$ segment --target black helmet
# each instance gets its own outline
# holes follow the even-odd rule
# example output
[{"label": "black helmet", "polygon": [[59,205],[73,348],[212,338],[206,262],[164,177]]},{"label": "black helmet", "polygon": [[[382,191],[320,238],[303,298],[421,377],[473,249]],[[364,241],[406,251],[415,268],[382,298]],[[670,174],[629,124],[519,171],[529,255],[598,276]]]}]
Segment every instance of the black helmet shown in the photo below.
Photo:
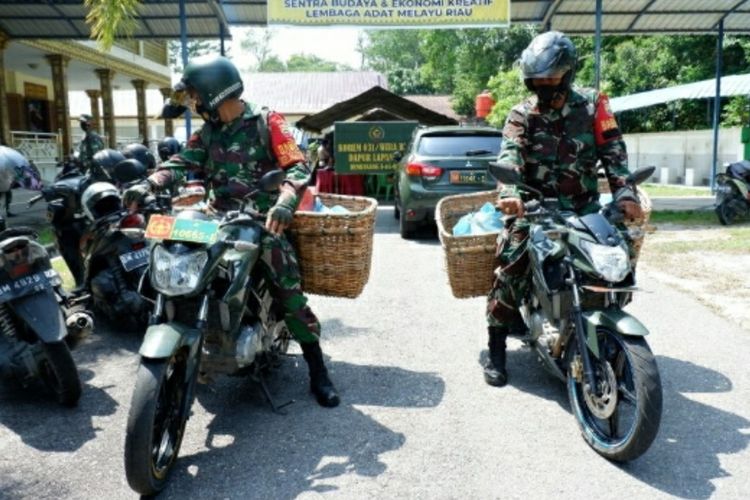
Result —
[{"label": "black helmet", "polygon": [[126,146],[121,150],[126,159],[137,159],[146,169],[151,170],[156,167],[156,160],[150,149],[142,144],[138,143],[134,143]]},{"label": "black helmet", "polygon": [[96,221],[103,217],[122,210],[121,198],[119,192],[115,186],[107,182],[95,182],[86,188],[81,197],[81,202],[84,213],[91,221]]},{"label": "black helmet", "polygon": [[205,119],[216,119],[218,116],[216,112],[219,106],[228,99],[241,96],[244,89],[243,83],[239,72],[235,65],[227,58],[220,56],[203,56],[195,59],[186,66],[181,80],[173,87],[177,98],[173,97],[173,101],[184,102],[184,100],[179,98],[179,94],[192,90],[196,91],[201,102],[196,110]]},{"label": "black helmet", "polygon": [[93,118],[91,115],[87,114],[81,114],[79,117],[79,124],[82,130],[87,131],[92,126]]},{"label": "black helmet", "polygon": [[125,156],[119,151],[112,149],[104,149],[99,151],[93,156],[92,160],[95,165],[99,167],[109,176],[111,176],[114,168],[121,161],[125,160]]},{"label": "black helmet", "polygon": [[145,166],[138,160],[134,158],[130,158],[120,162],[115,166],[111,177],[117,182],[121,184],[126,184],[145,177],[147,172]]},{"label": "black helmet", "polygon": [[565,90],[569,88],[574,78],[577,64],[577,51],[571,40],[561,32],[555,31],[549,31],[536,36],[522,54],[520,60],[520,64],[525,84],[528,89],[534,91],[531,79],[538,78],[551,78],[562,77],[561,87]]},{"label": "black helmet", "polygon": [[181,150],[181,146],[179,142],[176,138],[172,137],[164,137],[158,144],[158,152],[159,156],[162,161],[166,161],[170,157],[175,154],[179,153]]}]

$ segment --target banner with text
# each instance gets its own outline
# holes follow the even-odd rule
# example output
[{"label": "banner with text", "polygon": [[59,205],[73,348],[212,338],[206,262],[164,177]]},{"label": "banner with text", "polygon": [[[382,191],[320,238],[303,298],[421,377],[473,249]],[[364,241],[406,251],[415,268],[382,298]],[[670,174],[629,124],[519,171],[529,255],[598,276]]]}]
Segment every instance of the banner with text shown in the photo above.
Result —
[{"label": "banner with text", "polygon": [[510,21],[510,0],[267,0],[267,24],[298,25],[349,25],[383,27],[426,27],[487,26],[508,26]]},{"label": "banner with text", "polygon": [[404,152],[419,122],[336,122],[334,128],[334,140],[335,148],[334,155],[336,172],[342,174],[360,174],[389,173],[394,171],[398,166],[398,162],[394,161],[393,153],[397,151]]}]

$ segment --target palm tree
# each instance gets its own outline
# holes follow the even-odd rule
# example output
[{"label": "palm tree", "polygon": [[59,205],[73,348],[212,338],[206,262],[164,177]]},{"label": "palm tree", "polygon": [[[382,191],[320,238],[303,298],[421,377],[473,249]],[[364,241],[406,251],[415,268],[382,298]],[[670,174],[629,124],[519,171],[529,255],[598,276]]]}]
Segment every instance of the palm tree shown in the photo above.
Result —
[{"label": "palm tree", "polygon": [[91,29],[92,37],[98,41],[104,50],[109,50],[112,46],[116,37],[131,37],[136,26],[137,9],[140,4],[140,0],[84,0],[84,6],[89,9],[86,20]]}]

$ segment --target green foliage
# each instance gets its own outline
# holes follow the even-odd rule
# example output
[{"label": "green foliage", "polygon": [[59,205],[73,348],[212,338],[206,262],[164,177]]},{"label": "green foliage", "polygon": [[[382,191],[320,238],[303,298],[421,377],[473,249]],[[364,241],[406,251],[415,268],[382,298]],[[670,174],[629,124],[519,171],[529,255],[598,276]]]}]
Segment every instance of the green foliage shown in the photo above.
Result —
[{"label": "green foliage", "polygon": [[[221,51],[219,42],[207,40],[189,40],[187,44],[187,51],[188,61],[194,58],[209,54],[217,54]],[[181,73],[183,69],[182,64],[182,46],[180,40],[170,40],[168,43],[168,56],[169,64],[173,72],[177,73]]]},{"label": "green foliage", "polygon": [[530,93],[523,84],[521,72],[519,68],[515,67],[506,71],[501,71],[490,79],[488,86],[496,102],[490,114],[487,118],[488,123],[499,128],[503,127],[508,114],[512,108],[514,106],[530,95]]},{"label": "green foliage", "polygon": [[750,125],[750,97],[746,96],[733,96],[729,101],[725,107],[722,117],[722,125],[730,127],[733,126],[746,126]]},{"label": "green foliage", "polygon": [[262,72],[284,72],[288,70],[285,64],[277,55],[272,55],[268,57],[258,66],[257,71]]},{"label": "green foliage", "polygon": [[103,50],[110,50],[117,37],[131,37],[136,25],[135,18],[137,14],[137,8],[140,3],[140,0],[84,0],[84,7],[88,9],[86,17],[86,22],[90,27],[92,35],[99,43]]}]

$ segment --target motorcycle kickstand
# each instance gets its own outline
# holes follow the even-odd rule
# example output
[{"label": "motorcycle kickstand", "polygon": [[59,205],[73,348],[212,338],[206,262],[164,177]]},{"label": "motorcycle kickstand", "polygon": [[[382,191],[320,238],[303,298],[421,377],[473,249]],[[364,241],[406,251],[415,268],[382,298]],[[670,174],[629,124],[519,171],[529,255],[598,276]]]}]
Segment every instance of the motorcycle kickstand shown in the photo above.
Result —
[{"label": "motorcycle kickstand", "polygon": [[274,400],[266,383],[265,379],[262,375],[258,374],[256,378],[267,401],[272,409],[273,413],[283,415],[287,415],[287,412],[282,409],[296,402],[292,399],[280,405],[277,405]]}]

